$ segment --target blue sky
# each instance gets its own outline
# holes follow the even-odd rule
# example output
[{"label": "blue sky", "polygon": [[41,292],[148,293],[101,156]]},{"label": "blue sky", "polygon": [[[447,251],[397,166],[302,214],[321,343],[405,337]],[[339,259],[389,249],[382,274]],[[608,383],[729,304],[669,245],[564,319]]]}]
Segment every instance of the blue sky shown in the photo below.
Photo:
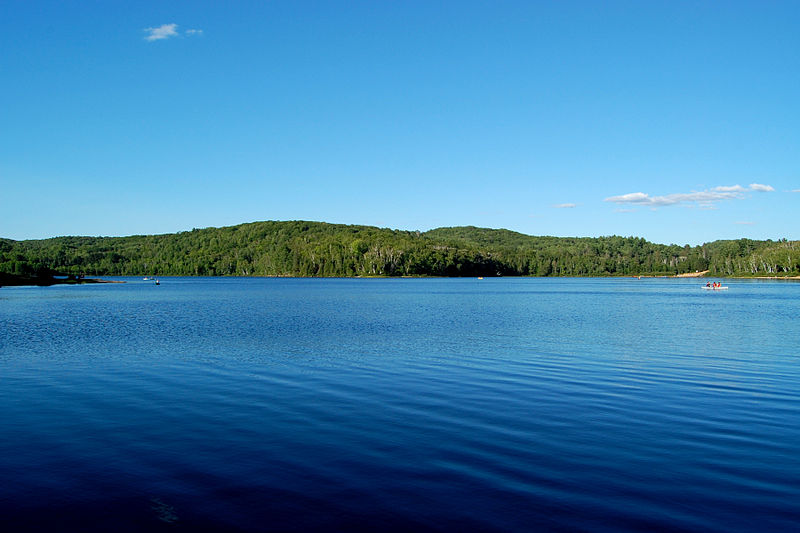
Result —
[{"label": "blue sky", "polygon": [[313,220],[417,230],[460,225],[506,228],[534,235],[577,236],[636,235],[658,243],[694,244],[726,238],[800,239],[796,218],[800,195],[800,2],[641,2],[468,2],[289,2],[50,2],[5,0],[0,5],[0,236],[18,240],[63,235],[120,235],[164,233],[262,220]]}]

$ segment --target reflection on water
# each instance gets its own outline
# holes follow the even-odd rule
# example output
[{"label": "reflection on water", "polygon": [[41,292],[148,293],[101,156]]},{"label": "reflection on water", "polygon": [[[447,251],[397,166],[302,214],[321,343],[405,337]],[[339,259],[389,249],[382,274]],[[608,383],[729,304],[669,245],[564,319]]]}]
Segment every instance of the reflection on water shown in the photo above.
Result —
[{"label": "reflection on water", "polygon": [[0,289],[0,405],[4,428],[0,449],[0,529],[9,531],[274,530],[652,530],[656,529],[791,530],[797,525],[800,425],[796,346],[800,345],[800,328],[791,320],[799,311],[798,284],[730,281],[724,295],[701,290],[697,280],[566,279],[404,280],[172,278],[158,286],[132,279],[126,285]]}]

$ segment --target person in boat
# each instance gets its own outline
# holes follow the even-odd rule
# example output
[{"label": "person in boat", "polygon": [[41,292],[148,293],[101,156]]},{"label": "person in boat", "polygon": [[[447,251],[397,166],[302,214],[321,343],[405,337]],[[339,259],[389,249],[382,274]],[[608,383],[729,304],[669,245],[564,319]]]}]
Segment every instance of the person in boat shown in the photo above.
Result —
[{"label": "person in boat", "polygon": [[710,281],[706,283],[706,287],[711,287],[711,283]]}]

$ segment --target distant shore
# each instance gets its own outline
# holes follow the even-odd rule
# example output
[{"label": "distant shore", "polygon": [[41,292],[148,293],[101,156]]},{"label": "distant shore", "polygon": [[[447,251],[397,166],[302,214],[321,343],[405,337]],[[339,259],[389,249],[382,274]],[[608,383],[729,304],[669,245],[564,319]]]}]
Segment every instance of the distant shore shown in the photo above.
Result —
[{"label": "distant shore", "polygon": [[674,277],[683,278],[687,278],[702,277],[709,273],[709,270],[706,270],[702,271],[698,271],[691,273],[678,274]]},{"label": "distant shore", "polygon": [[[103,284],[121,284],[126,282],[122,280],[110,280],[98,278],[62,277],[52,277],[20,276],[8,274],[0,274],[0,287],[25,286],[37,286],[44,287],[58,285]],[[635,278],[693,278],[706,277],[710,270],[670,275],[660,275],[644,274],[631,276]],[[768,280],[800,280],[800,276],[733,276],[719,275],[714,277],[733,279]],[[397,279],[397,276],[350,276],[349,279]],[[278,275],[276,276],[234,276],[241,277],[308,278],[304,276]],[[399,276],[404,279],[420,279],[437,276]],[[554,278],[569,278],[574,276],[543,276]],[[616,278],[630,276],[598,276]],[[523,277],[543,277],[541,276],[519,276]],[[458,276],[465,279],[471,276]],[[214,277],[228,277],[226,276],[210,276]],[[325,278],[325,275],[318,278]]]},{"label": "distant shore", "polygon": [[[754,279],[777,280],[796,280],[800,279],[800,276],[730,276],[720,275],[716,277],[719,277],[737,279]],[[680,278],[686,278],[705,277],[711,270],[705,270],[692,273],[677,274],[673,277]]]},{"label": "distant shore", "polygon": [[92,284],[105,283],[125,283],[124,281],[118,280],[106,280],[97,278],[61,277],[20,276],[8,274],[0,274],[0,287],[7,286],[38,286],[67,285]]},{"label": "distant shore", "polygon": [[800,280],[800,276],[746,276],[748,277],[740,276],[735,276],[731,279],[749,279],[772,280]]}]

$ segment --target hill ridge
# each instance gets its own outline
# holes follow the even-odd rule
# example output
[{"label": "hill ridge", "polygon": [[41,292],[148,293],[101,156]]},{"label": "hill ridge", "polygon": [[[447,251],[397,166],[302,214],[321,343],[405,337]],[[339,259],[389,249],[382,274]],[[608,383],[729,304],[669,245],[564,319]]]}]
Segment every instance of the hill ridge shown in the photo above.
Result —
[{"label": "hill ridge", "polygon": [[267,220],[220,227],[197,228],[175,233],[113,237],[67,236],[21,241],[0,238],[0,272],[19,275],[52,273],[98,275],[149,275],[330,276],[577,276],[674,275],[708,270],[710,275],[796,275],[800,270],[800,248],[797,241],[720,240],[693,247],[658,244],[634,236],[572,237],[533,236],[510,230],[462,226],[436,228],[425,232],[304,220],[272,221]]}]

